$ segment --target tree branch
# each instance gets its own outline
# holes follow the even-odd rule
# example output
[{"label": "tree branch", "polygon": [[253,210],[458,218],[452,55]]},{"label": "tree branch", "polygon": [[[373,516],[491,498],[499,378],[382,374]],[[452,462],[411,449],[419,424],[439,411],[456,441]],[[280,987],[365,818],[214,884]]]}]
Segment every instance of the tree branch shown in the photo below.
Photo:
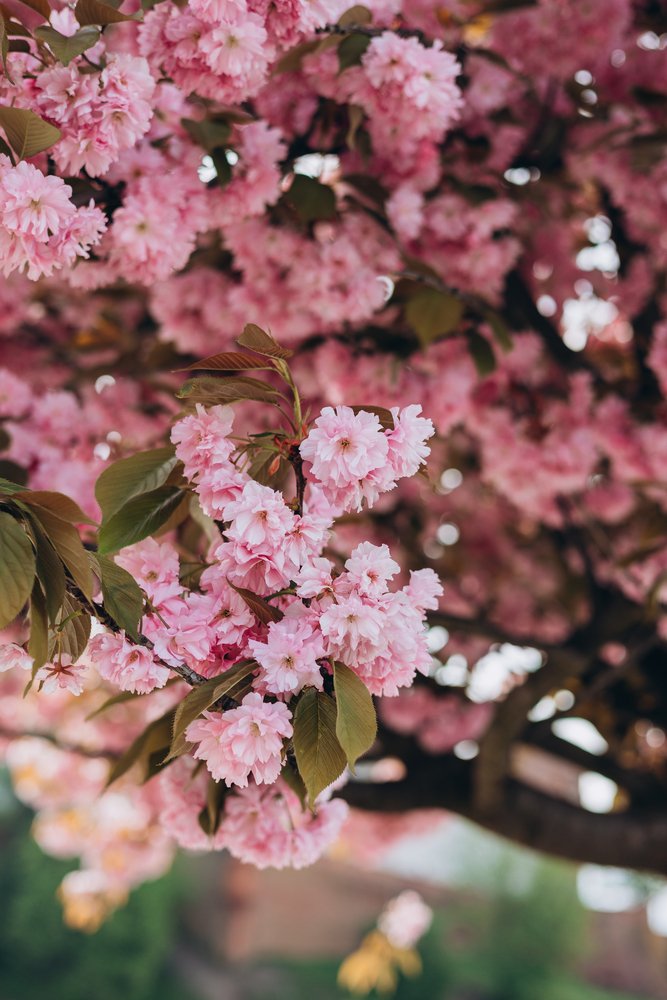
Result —
[{"label": "tree branch", "polygon": [[493,721],[480,742],[479,751],[473,766],[473,796],[475,809],[480,815],[491,816],[503,807],[504,793],[504,783],[509,770],[511,745],[524,729],[529,711],[551,689],[561,684],[565,677],[580,675],[592,663],[593,656],[585,656],[567,647],[559,651],[552,651],[546,664],[535,673],[530,675],[523,684],[513,689],[504,701],[498,705]]},{"label": "tree branch", "polygon": [[576,861],[648,870],[667,875],[667,813],[647,809],[615,814],[595,814],[543,794],[512,779],[504,784],[502,807],[491,815],[482,813],[471,804],[474,762],[462,761],[453,756],[430,757],[425,754],[415,754],[408,769],[407,777],[401,781],[381,784],[351,783],[336,793],[355,807],[370,811],[399,812],[422,808],[437,808],[453,811],[495,833],[539,851]]}]

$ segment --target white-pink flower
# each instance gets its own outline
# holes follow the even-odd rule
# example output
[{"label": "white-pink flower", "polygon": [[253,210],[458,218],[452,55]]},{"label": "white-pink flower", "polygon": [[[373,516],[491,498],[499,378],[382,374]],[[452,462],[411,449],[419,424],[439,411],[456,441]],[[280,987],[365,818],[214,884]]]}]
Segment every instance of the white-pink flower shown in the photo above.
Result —
[{"label": "white-pink flower", "polygon": [[272,783],[277,779],[282,766],[281,753],[283,739],[292,736],[291,714],[284,704],[265,702],[260,694],[252,692],[244,698],[241,706],[218,715],[210,712],[204,712],[205,721],[197,720],[186,729],[186,740],[199,744],[194,752],[195,757],[206,761],[208,769],[216,780],[224,780],[228,786],[235,784],[246,788],[250,773],[257,783]]},{"label": "white-pink flower", "polygon": [[158,606],[164,601],[178,596],[183,591],[183,587],[179,582],[179,564],[178,553],[170,542],[159,542],[152,538],[148,538],[134,545],[124,548],[115,558],[116,563],[131,573],[153,603]]},{"label": "white-pink flower", "polygon": [[354,593],[348,597],[340,599],[336,604],[331,604],[319,619],[320,627],[327,641],[327,651],[351,667],[375,658],[387,648],[386,628],[388,619],[381,608],[363,600]]},{"label": "white-pink flower", "polygon": [[410,572],[410,583],[403,589],[413,606],[422,613],[426,610],[438,610],[438,597],[443,596],[443,588],[437,575],[431,568]]},{"label": "white-pink flower", "polygon": [[88,645],[88,652],[100,675],[104,679],[116,685],[122,690],[145,694],[155,689],[164,687],[170,675],[169,669],[156,661],[152,652],[144,647],[130,643],[123,632],[117,634],[100,632],[91,638]]},{"label": "white-pink flower", "polygon": [[430,448],[424,443],[436,433],[432,421],[419,416],[422,410],[421,405],[410,405],[399,412],[399,407],[391,408],[395,426],[393,431],[386,433],[389,446],[389,460],[396,478],[414,476],[430,453]]},{"label": "white-pink flower", "polygon": [[62,653],[57,662],[50,662],[43,665],[36,674],[36,679],[40,684],[40,689],[45,693],[50,693],[59,689],[69,690],[73,695],[80,695],[83,691],[82,677],[86,672],[86,666],[81,664],[72,664],[71,655]]},{"label": "white-pink flower", "polygon": [[34,660],[22,647],[15,643],[9,643],[0,646],[0,672],[4,672],[16,667],[29,671],[32,670]]},{"label": "white-pink flower", "polygon": [[185,417],[174,424],[171,433],[171,440],[176,446],[176,455],[185,465],[185,475],[190,478],[199,473],[226,462],[234,449],[234,444],[227,439],[233,427],[234,413],[231,407],[219,405],[212,407],[208,410],[201,404],[197,404],[197,413]]},{"label": "white-pink flower", "polygon": [[317,660],[325,655],[321,633],[308,621],[296,618],[286,617],[279,622],[270,624],[266,642],[252,639],[248,643],[252,655],[264,669],[261,678],[264,688],[271,693],[279,695],[290,695],[298,693],[306,684],[312,685],[321,690],[323,683]]},{"label": "white-pink flower", "polygon": [[246,14],[234,21],[224,21],[201,38],[199,47],[211,69],[217,74],[225,74],[232,77],[240,77],[250,74],[257,64],[266,64],[267,56],[265,49],[267,34],[260,17],[253,14]]},{"label": "white-pink flower", "polygon": [[227,534],[229,538],[246,546],[253,552],[270,555],[283,546],[286,535],[295,528],[295,516],[285,503],[283,496],[268,487],[251,480],[245,485],[240,499],[229,504],[225,509],[225,518],[233,522]]},{"label": "white-pink flower", "polygon": [[33,165],[21,160],[16,167],[5,174],[0,185],[0,217],[2,224],[7,230],[35,239],[40,242],[47,242],[51,234],[56,234],[77,211],[69,199],[73,191],[60,177],[46,176]]},{"label": "white-pink flower", "polygon": [[360,509],[366,486],[371,483],[374,474],[380,490],[388,489],[393,483],[392,471],[388,464],[388,443],[377,416],[364,410],[355,415],[351,408],[339,405],[335,410],[329,406],[324,408],[300,448],[303,459],[312,464],[312,474],[319,482],[328,500],[333,504],[349,510],[354,503]]},{"label": "white-pink flower", "polygon": [[387,581],[393,578],[400,570],[400,566],[392,559],[387,545],[376,546],[367,540],[356,547],[345,564],[349,581],[354,585],[361,594],[370,597],[379,597],[387,590]]},{"label": "white-pink flower", "polygon": [[335,580],[332,574],[334,563],[324,557],[314,558],[311,563],[305,565],[295,577],[297,587],[296,594],[302,598],[314,598],[322,594],[332,597],[335,589]]}]

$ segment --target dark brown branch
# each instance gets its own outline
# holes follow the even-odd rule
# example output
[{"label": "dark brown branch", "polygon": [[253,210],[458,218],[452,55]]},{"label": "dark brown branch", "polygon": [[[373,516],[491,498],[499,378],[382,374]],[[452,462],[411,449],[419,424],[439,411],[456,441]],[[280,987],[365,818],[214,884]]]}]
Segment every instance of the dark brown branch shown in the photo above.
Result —
[{"label": "dark brown branch", "polygon": [[306,483],[306,478],[303,471],[303,462],[299,448],[299,444],[295,444],[290,447],[288,455],[288,459],[293,468],[296,481],[296,500],[294,506],[295,513],[302,517]]},{"label": "dark brown branch", "polygon": [[471,803],[473,762],[462,761],[452,756],[433,757],[423,754],[414,758],[404,781],[383,784],[350,783],[337,794],[353,806],[370,811],[401,812],[421,808],[438,808],[453,811],[498,834],[537,850],[576,861],[633,868],[667,874],[667,812],[639,810],[616,814],[595,814],[546,795],[510,779],[505,785],[501,808],[491,815],[481,813]]},{"label": "dark brown branch", "polygon": [[[106,627],[115,632],[119,631],[118,625],[102,606],[87,598],[80,589],[68,580],[67,585],[67,591],[92,615]],[[184,664],[173,666],[156,657],[156,662],[176,673],[189,684],[194,687],[200,686],[207,680],[201,674]],[[138,643],[133,640],[131,636],[127,636],[128,641],[136,645],[140,645],[152,651],[155,645],[145,636],[140,633]]]},{"label": "dark brown branch", "polygon": [[449,631],[461,631],[488,637],[492,642],[505,643],[526,647],[533,647],[547,652],[559,648],[545,643],[536,637],[532,637],[512,635],[488,619],[480,618],[469,619],[453,615],[439,610],[427,612],[427,619],[429,626],[440,625],[444,627]]},{"label": "dark brown branch", "polygon": [[517,330],[532,329],[539,333],[553,358],[568,371],[586,369],[590,367],[583,356],[569,349],[550,320],[539,312],[525,283],[518,271],[514,270],[507,273],[504,298],[505,304],[504,315],[511,328]]},{"label": "dark brown branch", "polygon": [[351,33],[361,34],[367,37],[372,38],[382,35],[385,31],[390,31],[400,37],[404,38],[415,37],[421,40],[425,38],[424,33],[418,29],[396,28],[381,28],[351,23],[346,25],[334,24],[328,24],[323,27],[319,27],[315,28],[315,34],[321,34],[338,35],[345,36]]},{"label": "dark brown branch", "polygon": [[594,771],[608,777],[621,787],[625,788],[632,796],[633,802],[663,806],[667,805],[667,789],[651,772],[642,772],[628,768],[623,768],[608,756],[597,756],[561,739],[551,732],[552,718],[546,721],[530,725],[522,736],[522,742],[538,747],[561,759],[565,759],[590,771]]},{"label": "dark brown branch", "polygon": [[592,661],[592,657],[582,655],[575,650],[564,649],[551,651],[547,664],[526,679],[525,683],[511,691],[505,701],[499,704],[494,718],[489,728],[480,742],[479,753],[473,764],[475,810],[481,815],[491,816],[503,806],[505,781],[509,770],[511,746],[525,727],[528,712],[548,691],[561,684],[565,677],[581,675]]}]

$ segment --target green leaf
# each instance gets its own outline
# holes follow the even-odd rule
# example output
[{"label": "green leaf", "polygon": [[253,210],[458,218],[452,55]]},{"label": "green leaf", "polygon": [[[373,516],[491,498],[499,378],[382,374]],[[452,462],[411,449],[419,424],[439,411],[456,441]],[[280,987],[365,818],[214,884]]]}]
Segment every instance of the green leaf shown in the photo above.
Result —
[{"label": "green leaf", "polygon": [[7,67],[7,57],[9,49],[9,44],[5,22],[3,17],[0,14],[0,52],[5,73],[10,83],[14,84]]},{"label": "green leaf", "polygon": [[314,178],[301,174],[295,174],[291,185],[285,196],[286,200],[296,211],[304,225],[315,220],[334,218],[336,210],[336,199],[334,191],[330,186],[322,184]]},{"label": "green leaf", "polygon": [[342,774],[346,767],[347,757],[336,737],[336,705],[330,696],[311,687],[304,689],[295,710],[293,743],[299,771],[307,790],[311,809],[318,795]]},{"label": "green leaf", "polygon": [[210,544],[218,537],[217,530],[214,519],[205,513],[202,508],[197,493],[190,493],[190,505],[189,510],[190,516],[202,530]]},{"label": "green leaf", "polygon": [[104,555],[98,555],[101,577],[101,583],[104,607],[119,627],[135,640],[138,640],[138,630],[143,612],[143,595],[136,581],[129,572]]},{"label": "green leaf", "polygon": [[383,407],[360,405],[356,405],[350,408],[354,411],[355,415],[362,411],[376,415],[383,430],[388,430],[393,431],[395,427],[394,419],[391,411]]},{"label": "green leaf", "polygon": [[479,376],[484,377],[494,371],[496,367],[495,355],[487,339],[476,331],[470,331],[467,335],[467,345],[476,367]]},{"label": "green leaf", "polygon": [[[25,490],[28,479],[28,474],[27,470],[11,460],[3,459],[0,462],[0,493],[6,495],[9,493]],[[2,144],[0,141],[0,152],[3,152],[2,148]]]},{"label": "green leaf", "polygon": [[[247,471],[251,478],[262,485],[272,485],[281,482],[285,477],[290,467],[289,462],[273,450],[265,449],[259,449],[254,456],[251,465]],[[272,473],[271,470],[277,459],[278,463],[276,471]]]},{"label": "green leaf", "polygon": [[109,698],[100,706],[86,717],[85,721],[89,721],[107,709],[115,705],[124,703],[137,698],[146,697],[147,694],[128,691],[123,691],[118,694]]},{"label": "green leaf", "polygon": [[95,496],[103,514],[103,524],[132,498],[141,494],[153,491],[162,486],[178,463],[173,444],[162,448],[136,454],[118,461],[114,463],[102,472],[95,485]]},{"label": "green leaf", "polygon": [[300,775],[287,760],[280,773],[280,776],[291,789],[298,795],[302,808],[305,808],[305,803],[307,794],[305,785]]},{"label": "green leaf", "polygon": [[97,527],[96,522],[92,521],[74,501],[64,494],[50,491],[26,491],[13,494],[15,499],[29,505],[33,505],[48,509],[62,519],[75,523],[84,523]]},{"label": "green leaf", "polygon": [[252,674],[258,669],[257,662],[250,660],[245,660],[235,665],[224,673],[209,679],[202,685],[190,691],[176,708],[173,727],[173,737],[169,754],[165,761],[173,757],[179,741],[190,724],[224,695],[239,701],[250,690]]},{"label": "green leaf", "polygon": [[174,715],[174,708],[160,718],[150,723],[116,762],[110,772],[106,786],[108,787],[119,778],[130,770],[134,764],[141,762],[145,777],[150,765],[150,759],[152,755],[165,750],[169,746]]},{"label": "green leaf", "polygon": [[279,622],[284,616],[283,612],[279,609],[269,604],[264,598],[247,589],[237,587],[227,579],[227,582],[234,591],[240,595],[250,610],[257,616],[261,623],[267,625],[272,622]]},{"label": "green leaf", "polygon": [[[8,36],[22,36],[28,38],[33,37],[32,33],[28,28],[14,20],[5,19],[5,29]],[[5,11],[5,15],[10,12]],[[1,3],[0,8],[3,6]]]},{"label": "green leaf", "polygon": [[417,335],[422,347],[426,348],[439,337],[452,332],[459,324],[463,310],[462,303],[456,297],[441,292],[433,288],[423,288],[408,303],[405,311],[407,320]]},{"label": "green leaf", "polygon": [[199,823],[204,832],[210,836],[214,835],[218,830],[224,810],[224,803],[227,795],[230,791],[222,781],[216,781],[211,775],[207,789],[207,804],[201,811],[198,818]]},{"label": "green leaf", "polygon": [[252,356],[238,352],[223,352],[206,358],[179,371],[206,370],[238,371],[251,369],[268,370],[274,370],[272,365]]},{"label": "green leaf", "polygon": [[280,397],[276,390],[267,383],[242,376],[238,376],[224,379],[208,377],[190,379],[183,385],[177,394],[178,398],[185,399],[191,404],[201,403],[206,406],[211,406],[218,403],[229,404],[242,400],[251,400],[259,402],[274,403]]},{"label": "green leaf", "polygon": [[77,530],[74,526],[48,509],[39,505],[33,505],[32,510],[51,541],[57,553],[81,591],[88,599],[92,601],[93,589],[93,576],[86,553]]},{"label": "green leaf", "polygon": [[354,32],[342,40],[338,48],[339,70],[339,74],[348,68],[362,64],[362,56],[370,44],[371,38],[358,32]]},{"label": "green leaf", "polygon": [[338,20],[338,25],[345,27],[351,25],[366,26],[372,23],[373,17],[372,13],[367,7],[360,5],[354,5],[342,14]]},{"label": "green leaf", "polygon": [[74,35],[66,36],[62,34],[50,25],[42,25],[35,29],[34,34],[48,44],[52,52],[63,65],[68,66],[71,60],[91,48],[99,41],[100,33],[98,28],[90,25],[80,28]]},{"label": "green leaf", "polygon": [[[0,451],[6,451],[10,447],[11,443],[11,438],[6,428],[0,425]],[[1,14],[0,19],[1,21]]]},{"label": "green leaf", "polygon": [[82,612],[81,606],[70,594],[65,594],[61,610],[57,617],[57,626],[62,624],[62,628],[50,629],[49,634],[49,661],[57,657],[59,648],[62,652],[70,655],[74,664],[86,649],[91,629],[91,621],[90,616]]},{"label": "green leaf", "polygon": [[35,557],[28,536],[19,522],[6,512],[0,512],[0,628],[4,628],[10,624],[23,608],[32,590],[36,569]]},{"label": "green leaf", "polygon": [[227,122],[206,120],[198,121],[186,118],[181,118],[181,124],[195,142],[211,153],[216,149],[225,145],[230,139],[232,132],[232,128]]},{"label": "green leaf", "polygon": [[296,71],[301,69],[304,57],[315,51],[320,44],[318,39],[314,39],[300,44],[289,50],[280,60],[273,71],[273,75],[278,75],[287,72]]},{"label": "green leaf", "polygon": [[281,347],[275,339],[255,324],[249,323],[244,328],[243,332],[237,339],[237,343],[241,346],[246,347],[262,355],[275,358],[282,360],[286,360],[293,356],[293,351]]},{"label": "green leaf", "polygon": [[140,15],[124,15],[110,6],[97,0],[78,0],[74,12],[75,18],[81,26],[94,25],[105,25],[132,20],[141,20]]},{"label": "green leaf", "polygon": [[217,183],[221,190],[225,190],[232,179],[232,167],[227,158],[224,148],[217,148],[210,151],[210,156],[216,171]]},{"label": "green leaf", "polygon": [[498,343],[504,352],[512,351],[513,343],[508,327],[498,313],[490,309],[484,316],[491,327]]},{"label": "green leaf", "polygon": [[49,643],[48,638],[48,618],[45,597],[38,579],[35,578],[31,594],[30,609],[30,633],[28,647],[28,653],[34,660],[32,671],[33,681],[37,672],[48,660]]},{"label": "green leaf", "polygon": [[188,491],[168,486],[163,486],[158,489],[136,496],[115,513],[101,528],[98,537],[98,552],[103,555],[116,552],[155,533],[169,518],[182,502]]},{"label": "green leaf", "polygon": [[334,684],[337,706],[336,731],[337,738],[347,757],[348,764],[353,773],[356,760],[371,748],[377,734],[377,719],[371,695],[367,687],[351,668],[340,662],[334,662]]},{"label": "green leaf", "polygon": [[0,125],[4,130],[10,145],[19,159],[28,159],[50,148],[60,139],[62,134],[60,130],[45,121],[33,112],[29,110],[10,107],[0,107]]},{"label": "green leaf", "polygon": [[27,7],[39,14],[47,21],[49,21],[51,10],[47,0],[21,0]]},{"label": "green leaf", "polygon": [[54,547],[48,538],[41,531],[37,522],[34,519],[31,523],[35,537],[36,551],[36,571],[43,588],[46,598],[46,606],[50,623],[55,623],[64,599],[66,584],[66,578],[62,563]]},{"label": "green leaf", "polygon": [[193,494],[189,489],[182,488],[183,495],[180,504],[177,505],[167,519],[152,533],[155,538],[159,538],[162,535],[177,528],[190,514],[190,499]]}]

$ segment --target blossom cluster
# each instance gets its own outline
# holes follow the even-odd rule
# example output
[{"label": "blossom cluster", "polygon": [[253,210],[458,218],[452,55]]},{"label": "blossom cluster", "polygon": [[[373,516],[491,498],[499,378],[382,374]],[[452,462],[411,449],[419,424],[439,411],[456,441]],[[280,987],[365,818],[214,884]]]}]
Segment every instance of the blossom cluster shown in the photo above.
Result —
[{"label": "blossom cluster", "polygon": [[[300,867],[312,863],[337,836],[349,810],[326,789],[308,810],[283,778],[286,747],[293,737],[295,704],[304,688],[324,692],[336,660],[349,666],[373,694],[393,695],[431,667],[424,636],[424,612],[437,606],[442,587],[428,568],[411,574],[410,583],[393,593],[387,585],[400,571],[387,546],[363,542],[354,548],[340,573],[323,553],[337,512],[326,501],[328,467],[335,474],[341,437],[356,428],[366,435],[376,469],[383,462],[388,471],[376,479],[386,490],[396,477],[411,476],[427,456],[432,424],[418,416],[419,406],[391,412],[393,427],[384,432],[375,413],[325,410],[301,444],[318,476],[309,488],[312,512],[297,514],[280,491],[253,481],[243,467],[243,451],[233,433],[234,411],[228,406],[198,406],[174,424],[171,435],[186,478],[193,480],[204,512],[224,526],[223,540],[213,540],[197,587],[182,583],[179,556],[172,542],[148,538],[121,550],[115,558],[119,567],[130,573],[145,595],[141,643],[119,630],[94,622],[85,654],[77,660],[56,645],[52,659],[36,671],[37,699],[83,698],[98,686],[175,702],[183,695],[166,682],[185,668],[201,678],[224,679],[226,672],[245,666],[249,689],[234,708],[205,710],[183,733],[192,753],[165,767],[149,795],[122,783],[93,805],[104,769],[97,769],[91,787],[80,788],[81,801],[65,810],[64,789],[45,797],[40,778],[32,792],[23,777],[38,747],[35,742],[11,742],[8,760],[20,795],[41,808],[35,835],[46,850],[59,856],[79,855],[93,882],[62,887],[72,922],[88,908],[109,906],[141,877],[168,863],[170,840],[189,848],[227,847],[236,857],[260,865]],[[104,857],[109,843],[137,836],[139,830],[154,830],[151,850],[125,861],[110,882]],[[0,647],[0,671],[15,678],[32,669],[33,660],[21,644],[13,640]],[[209,780],[227,788],[217,828],[205,832],[199,818],[207,807]],[[258,621],[246,596],[250,590],[274,612],[267,625]],[[344,467],[359,476],[356,460],[343,445]],[[67,757],[50,755],[58,774]],[[98,828],[106,823],[108,831],[97,846]]]},{"label": "blossom cluster", "polygon": [[148,130],[153,113],[152,99],[156,85],[145,60],[125,54],[117,54],[110,57],[105,67],[98,74],[82,73],[76,63],[52,68],[40,73],[35,82],[36,105],[45,118],[58,126],[63,134],[54,149],[53,155],[59,170],[71,176],[84,169],[90,177],[104,175],[123,149],[131,149]]},{"label": "blossom cluster", "polygon": [[78,257],[88,257],[91,247],[97,245],[106,227],[104,215],[91,201],[88,207],[77,209],[71,201],[72,189],[60,177],[45,175],[35,166],[23,161],[14,166],[8,156],[0,153],[0,266],[6,276],[16,269],[27,270],[28,278],[35,280],[43,275],[50,276],[55,269],[71,266]]}]

